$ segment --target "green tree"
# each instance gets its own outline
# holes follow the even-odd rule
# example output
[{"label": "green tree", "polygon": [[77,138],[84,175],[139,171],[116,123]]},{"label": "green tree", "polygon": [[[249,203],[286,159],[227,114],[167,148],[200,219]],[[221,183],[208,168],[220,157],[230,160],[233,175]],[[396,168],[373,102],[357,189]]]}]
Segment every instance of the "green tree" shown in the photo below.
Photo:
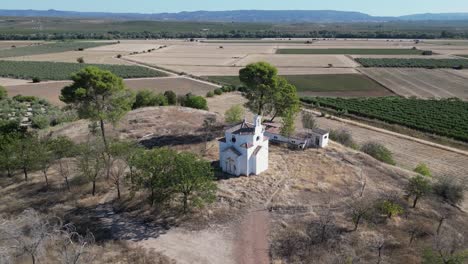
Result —
[{"label": "green tree", "polygon": [[295,130],[295,121],[296,113],[292,111],[286,111],[282,117],[282,124],[280,132],[280,134],[286,137],[288,137],[292,136]]},{"label": "green tree", "polygon": [[175,92],[169,90],[164,93],[164,95],[167,99],[169,105],[176,105],[177,103],[177,94],[176,96]]},{"label": "green tree", "polygon": [[408,196],[413,197],[414,197],[413,204],[413,208],[415,208],[419,199],[428,194],[431,192],[431,184],[429,180],[423,176],[419,175],[410,179],[406,187],[406,189]]},{"label": "green tree", "polygon": [[8,94],[6,89],[2,86],[0,86],[0,100],[2,100],[8,97]]},{"label": "green tree", "polygon": [[20,139],[18,134],[14,133],[0,133],[0,168],[7,172],[8,177],[13,177],[13,172],[17,166],[17,159],[18,151],[17,147],[19,143]]},{"label": "green tree", "polygon": [[259,115],[266,115],[270,110],[270,105],[278,81],[277,76],[278,71],[275,67],[265,62],[259,62],[257,63],[250,64],[239,71],[239,77],[241,81],[246,87],[245,97],[248,99],[247,107],[253,112]]},{"label": "green tree", "polygon": [[417,165],[417,166],[414,170],[414,172],[418,173],[424,176],[431,177],[432,177],[432,174],[429,168],[426,164],[422,163],[421,163]]},{"label": "green tree", "polygon": [[182,196],[184,214],[186,213],[190,204],[201,206],[205,203],[214,202],[216,191],[216,185],[214,182],[214,173],[209,163],[209,162],[200,159],[195,155],[191,153],[181,153],[176,155],[173,175],[174,179],[174,184],[172,187],[174,191]]},{"label": "green tree", "polygon": [[24,172],[25,181],[28,181],[28,173],[32,170],[36,169],[38,165],[38,160],[39,158],[36,151],[36,147],[38,144],[38,140],[37,136],[27,133],[23,134],[20,140],[16,141],[16,145],[15,147],[17,151],[17,164],[19,168]]},{"label": "green tree", "polygon": [[87,118],[100,123],[102,137],[107,150],[108,146],[105,132],[104,121],[110,121],[113,125],[124,116],[131,108],[135,100],[134,94],[124,86],[123,80],[109,71],[105,71],[98,68],[89,66],[85,68],[72,76],[73,84],[62,89],[60,100],[75,107],[78,111],[80,118]]},{"label": "green tree", "polygon": [[92,184],[92,195],[95,196],[96,190],[96,183],[103,170],[105,169],[106,161],[105,148],[100,141],[96,140],[92,140],[80,145],[78,148],[77,167],[82,176],[86,177]]},{"label": "green tree", "polygon": [[403,213],[404,213],[404,209],[401,205],[396,202],[389,199],[385,199],[387,200],[383,200],[379,205],[379,208],[382,213],[386,215],[387,215],[388,218],[393,218],[391,217],[399,215]]},{"label": "green tree", "polygon": [[300,109],[300,102],[299,97],[297,94],[297,90],[295,86],[287,82],[287,80],[281,77],[277,77],[276,88],[275,86],[274,93],[272,99],[272,107],[273,115],[270,121],[273,122],[276,117],[279,116],[283,117],[290,112],[294,114],[298,113]]},{"label": "green tree", "polygon": [[171,189],[170,190],[175,164],[174,159],[176,155],[175,151],[167,149],[152,149],[154,150],[145,151],[135,159],[134,163],[137,170],[137,180],[138,184],[141,188],[148,189],[150,193],[149,199],[152,206],[156,202],[164,202],[171,198],[173,193]]},{"label": "green tree", "polygon": [[225,112],[225,121],[230,124],[236,123],[241,122],[245,114],[245,112],[244,108],[240,105],[234,105]]}]

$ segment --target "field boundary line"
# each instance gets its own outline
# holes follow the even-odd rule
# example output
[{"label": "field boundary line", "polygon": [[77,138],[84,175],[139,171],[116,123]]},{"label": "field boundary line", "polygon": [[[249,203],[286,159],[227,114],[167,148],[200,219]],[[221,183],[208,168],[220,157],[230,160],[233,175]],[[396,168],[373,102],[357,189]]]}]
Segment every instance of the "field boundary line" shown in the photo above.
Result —
[{"label": "field boundary line", "polygon": [[[408,140],[429,146],[456,153],[461,155],[468,156],[468,152],[458,149],[431,142],[429,141],[413,137],[395,132],[380,128],[364,124],[359,122],[346,119],[337,117],[330,114],[331,119],[352,125],[378,132]],[[308,109],[303,109],[304,111],[312,113],[320,117],[321,113],[314,110]]]},{"label": "field boundary line", "polygon": [[141,66],[155,70],[168,74],[170,76],[166,76],[166,77],[175,78],[175,77],[188,79],[189,80],[201,83],[208,85],[210,85],[217,88],[221,88],[223,86],[207,81],[201,80],[185,75],[178,75],[173,72],[172,72],[165,70],[162,69],[158,67],[153,67],[148,65],[144,63],[139,62],[126,58],[119,58],[122,60]]}]

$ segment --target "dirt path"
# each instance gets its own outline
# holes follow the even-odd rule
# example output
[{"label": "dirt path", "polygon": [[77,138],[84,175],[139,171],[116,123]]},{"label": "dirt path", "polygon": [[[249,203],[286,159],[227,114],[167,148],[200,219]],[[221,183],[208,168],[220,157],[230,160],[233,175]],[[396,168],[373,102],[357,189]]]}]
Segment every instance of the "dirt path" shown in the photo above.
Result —
[{"label": "dirt path", "polygon": [[269,243],[268,238],[270,230],[270,219],[269,212],[261,207],[257,210],[253,210],[247,213],[235,229],[236,237],[236,242],[234,250],[234,256],[237,264],[266,264],[270,263],[269,250]]}]

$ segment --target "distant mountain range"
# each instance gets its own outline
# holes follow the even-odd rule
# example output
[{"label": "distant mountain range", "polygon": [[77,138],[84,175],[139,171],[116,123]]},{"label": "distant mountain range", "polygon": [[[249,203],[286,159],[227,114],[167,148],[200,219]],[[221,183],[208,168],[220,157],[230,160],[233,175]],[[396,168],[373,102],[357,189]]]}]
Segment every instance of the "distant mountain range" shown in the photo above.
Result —
[{"label": "distant mountain range", "polygon": [[437,21],[458,20],[468,20],[468,13],[419,14],[396,17],[379,17],[357,12],[326,10],[279,10],[275,11],[271,10],[246,10],[224,11],[202,11],[171,13],[144,14],[138,13],[118,13],[96,12],[76,12],[72,11],[42,10],[0,10],[0,16],[17,17],[52,17],[71,18],[94,19],[136,20],[167,21],[192,21],[215,22],[254,22],[277,23],[295,23],[318,22],[324,23],[343,22],[373,22],[396,21],[414,21],[433,20]]}]

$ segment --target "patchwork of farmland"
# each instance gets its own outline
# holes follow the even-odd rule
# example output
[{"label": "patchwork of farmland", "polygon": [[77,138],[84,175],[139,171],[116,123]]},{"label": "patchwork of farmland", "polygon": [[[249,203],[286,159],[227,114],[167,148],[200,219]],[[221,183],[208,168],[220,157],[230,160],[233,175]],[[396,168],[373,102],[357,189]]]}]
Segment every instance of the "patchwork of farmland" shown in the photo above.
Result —
[{"label": "patchwork of farmland", "polygon": [[244,58],[234,64],[234,66],[245,66],[250,63],[254,63],[260,61],[264,61],[269,63],[277,67],[298,67],[296,68],[305,67],[326,67],[349,68],[353,68],[358,66],[358,64],[349,58],[343,55],[281,55],[275,54],[273,55],[251,55]]},{"label": "patchwork of farmland", "polygon": [[436,69],[432,70],[424,69],[417,69],[379,68],[362,68],[360,71],[383,85],[397,94],[406,97],[415,96],[421,98],[452,98],[457,97],[468,101],[468,76],[464,77],[456,74],[457,70]]},{"label": "patchwork of farmland", "polygon": [[447,137],[466,142],[468,142],[468,102],[464,102],[459,100],[448,100],[450,99],[438,100],[408,99],[397,97],[346,99],[342,98],[313,98],[309,97],[301,99],[307,103],[318,104],[322,107],[326,107],[356,115],[368,118],[373,118],[387,122],[402,125],[414,129]]},{"label": "patchwork of farmland", "polygon": [[289,48],[291,49],[278,49],[276,54],[334,54],[338,55],[342,54],[351,55],[422,55],[424,51],[416,49],[344,49],[346,48],[340,49],[336,49],[338,48],[332,49],[311,49],[313,48],[305,49],[295,49]]},{"label": "patchwork of farmland", "polygon": [[366,67],[386,67],[409,68],[468,68],[468,60],[464,59],[428,59],[406,58],[356,58],[355,60],[363,66]]},{"label": "patchwork of farmland", "polygon": [[[333,75],[325,74],[323,75],[288,75],[282,76],[285,78],[296,87],[301,96],[337,96],[348,97],[365,96],[369,97],[394,95],[384,87],[376,82],[364,76],[357,74],[339,74]],[[241,83],[238,76],[205,76],[207,79],[224,84],[241,85]]]},{"label": "patchwork of farmland", "polygon": [[26,79],[39,78],[42,80],[69,80],[72,74],[88,66],[95,66],[105,70],[108,70],[123,78],[161,77],[166,75],[163,73],[149,68],[137,66],[115,65],[93,64],[66,63],[56,62],[43,62],[9,61],[0,61],[0,76],[9,78]]},{"label": "patchwork of farmland", "polygon": [[0,58],[14,57],[23,56],[27,56],[41,54],[57,53],[61,52],[82,50],[94,47],[102,46],[112,44],[109,42],[88,42],[70,41],[65,42],[61,42],[47,43],[35,45],[20,47],[12,49],[0,50]]}]

